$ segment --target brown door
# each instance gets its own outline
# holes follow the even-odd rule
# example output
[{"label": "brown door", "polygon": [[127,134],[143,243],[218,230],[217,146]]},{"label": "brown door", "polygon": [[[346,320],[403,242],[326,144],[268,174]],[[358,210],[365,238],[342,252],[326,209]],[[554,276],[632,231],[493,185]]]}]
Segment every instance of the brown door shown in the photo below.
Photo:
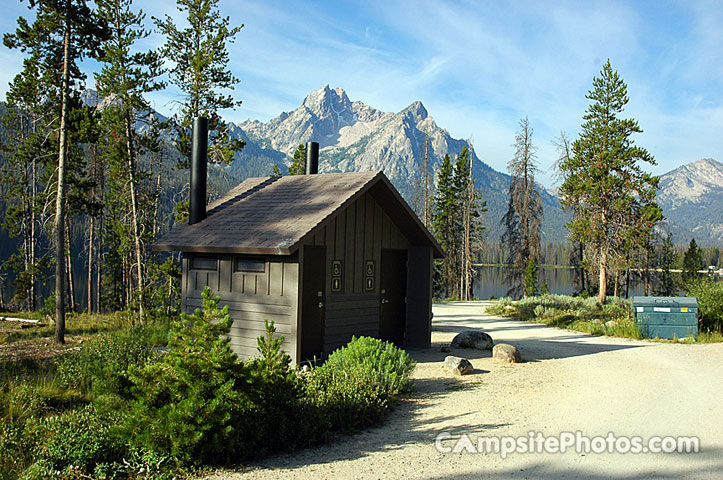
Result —
[{"label": "brown door", "polygon": [[304,249],[302,281],[303,281],[301,322],[301,362],[311,361],[315,358],[321,359],[323,355],[325,284],[325,270],[326,248],[306,246]]},{"label": "brown door", "polygon": [[405,338],[406,314],[407,268],[406,269],[407,252],[403,250],[382,250],[381,263],[380,297],[381,301],[380,316],[380,339],[393,342],[396,346],[402,346]]}]

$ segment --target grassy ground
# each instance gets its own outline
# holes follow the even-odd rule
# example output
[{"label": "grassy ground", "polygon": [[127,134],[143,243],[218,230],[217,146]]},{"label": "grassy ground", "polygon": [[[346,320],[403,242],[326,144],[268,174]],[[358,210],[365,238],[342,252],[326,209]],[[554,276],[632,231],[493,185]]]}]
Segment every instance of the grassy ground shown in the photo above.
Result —
[{"label": "grassy ground", "polygon": [[[494,305],[486,309],[489,313],[547,325],[591,334],[640,339],[644,338],[634,322],[630,300],[608,297],[605,304],[601,305],[596,298],[584,298],[559,295],[544,295],[537,297],[527,297],[515,302],[509,298],[502,298]],[[658,339],[653,340],[664,342],[687,343],[708,343],[723,342],[723,335],[718,332],[700,332],[697,341],[691,338],[670,340]]]},{"label": "grassy ground", "polygon": [[0,362],[15,361],[26,359],[43,359],[55,357],[78,347],[84,338],[97,333],[117,330],[132,325],[136,319],[132,313],[122,312],[107,314],[69,314],[66,319],[66,345],[56,345],[53,340],[55,325],[50,318],[44,318],[36,313],[20,312],[10,315],[15,318],[24,318],[37,319],[40,323],[34,323],[0,320]]}]

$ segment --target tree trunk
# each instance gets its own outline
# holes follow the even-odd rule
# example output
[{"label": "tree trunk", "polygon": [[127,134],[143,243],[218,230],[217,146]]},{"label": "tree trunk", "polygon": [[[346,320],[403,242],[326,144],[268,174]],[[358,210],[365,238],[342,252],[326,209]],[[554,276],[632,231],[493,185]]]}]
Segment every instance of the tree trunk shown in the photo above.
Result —
[{"label": "tree trunk", "polygon": [[94,251],[93,253],[94,241],[94,216],[91,214],[89,221],[88,257],[87,286],[87,313],[92,314],[92,302],[93,298],[92,291],[93,269]]},{"label": "tree trunk", "polygon": [[599,303],[604,304],[607,292],[607,287],[606,283],[607,279],[607,252],[602,248],[600,252],[599,273]]},{"label": "tree trunk", "polygon": [[31,197],[30,204],[31,208],[30,215],[30,252],[31,268],[32,268],[30,276],[30,309],[34,311],[36,308],[36,269],[35,265],[36,261],[36,225],[36,215],[34,207],[35,205],[37,193],[36,178],[36,160],[34,156],[31,165]]},{"label": "tree trunk", "polygon": [[56,270],[55,274],[56,316],[55,341],[60,344],[65,343],[65,304],[64,300],[65,268],[65,221],[65,173],[67,157],[67,127],[69,87],[70,23],[70,0],[66,0],[65,17],[63,65],[61,96],[61,111],[60,128],[56,209],[56,216],[55,220],[56,228],[55,236],[56,250]]},{"label": "tree trunk", "polygon": [[[98,246],[96,250],[96,312],[101,313],[102,309],[101,297],[102,287],[102,255],[104,212],[104,204],[99,211],[97,230],[97,240]],[[104,167],[102,162],[102,158],[97,158],[98,185],[99,186],[98,197],[103,205],[104,203]]]},{"label": "tree trunk", "polygon": [[615,272],[615,278],[614,293],[614,297],[618,298],[618,291],[619,279],[620,273],[618,269],[616,269]]},{"label": "tree trunk", "polygon": [[66,264],[67,268],[68,290],[69,307],[72,312],[76,312],[77,308],[75,292],[75,284],[73,270],[72,254],[70,229],[70,219],[66,213]]},{"label": "tree trunk", "polygon": [[650,272],[649,267],[649,250],[650,249],[646,248],[645,257],[645,268],[644,275],[645,273],[644,291],[644,295],[647,296],[649,295],[649,281],[650,277],[649,272]]},{"label": "tree trunk", "polygon": [[130,113],[126,113],[125,117],[126,131],[126,138],[128,162],[131,202],[133,228],[136,260],[137,289],[139,297],[139,313],[140,319],[142,322],[144,318],[143,295],[143,284],[142,251],[139,230],[138,212],[136,194],[135,158],[135,154],[132,137],[133,132],[130,117]]},{"label": "tree trunk", "polygon": [[161,181],[162,164],[163,156],[162,149],[158,154],[157,171],[154,201],[155,199],[154,206],[152,236],[155,239],[158,232],[158,227],[159,205],[160,201]]}]

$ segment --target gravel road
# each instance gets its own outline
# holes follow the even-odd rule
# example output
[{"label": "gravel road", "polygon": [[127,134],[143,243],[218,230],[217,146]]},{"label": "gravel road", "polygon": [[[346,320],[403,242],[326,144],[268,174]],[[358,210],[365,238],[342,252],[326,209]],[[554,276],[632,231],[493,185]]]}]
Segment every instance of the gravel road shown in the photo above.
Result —
[{"label": "gravel road", "polygon": [[[416,388],[414,395],[395,409],[383,426],[315,448],[267,458],[238,471],[218,471],[207,480],[287,478],[298,479],[348,478],[439,479],[475,478],[586,479],[723,479],[723,344],[681,345],[598,337],[491,316],[484,313],[485,302],[435,304],[431,350],[410,352],[419,363],[414,373]],[[444,432],[449,438],[438,443],[446,450],[477,445],[480,437],[528,437],[530,432],[560,439],[562,432],[574,432],[591,439],[612,433],[616,436],[642,437],[645,447],[650,437],[694,436],[700,439],[700,453],[612,453],[576,452],[573,446],[564,453],[510,453],[505,459],[498,453],[473,453],[465,451],[442,453],[435,448],[435,437]],[[493,360],[489,351],[452,350],[452,354],[467,357],[476,369],[472,374],[454,378],[439,368],[446,354],[439,351],[462,329],[484,329],[495,341],[516,344],[525,362],[520,364],[503,364]],[[470,438],[470,444],[456,442],[460,438]],[[618,439],[620,448],[626,448],[625,440]]]}]

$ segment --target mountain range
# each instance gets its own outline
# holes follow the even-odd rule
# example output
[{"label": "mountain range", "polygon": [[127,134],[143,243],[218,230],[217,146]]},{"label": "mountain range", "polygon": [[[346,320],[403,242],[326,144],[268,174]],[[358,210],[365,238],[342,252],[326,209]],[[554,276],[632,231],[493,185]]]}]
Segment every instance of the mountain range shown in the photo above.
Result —
[{"label": "mountain range", "polygon": [[[398,113],[384,112],[359,101],[350,101],[344,89],[324,86],[308,95],[296,110],[282,113],[268,122],[251,120],[232,126],[232,133],[245,139],[247,145],[230,167],[238,176],[267,175],[275,163],[285,170],[298,145],[310,141],[320,142],[320,172],[383,170],[411,205],[424,169],[425,144],[428,140],[428,162],[430,174],[435,174],[447,153],[453,158],[470,142],[454,138],[434,121],[421,102],[415,101]],[[723,245],[723,164],[709,158],[699,160],[662,175],[657,198],[666,217],[665,228],[671,232],[676,243],[687,244],[693,236],[699,245]],[[473,174],[488,208],[485,218],[488,242],[497,242],[502,231],[500,221],[506,210],[511,177],[490,167],[474,154]],[[544,207],[543,238],[549,242],[562,242],[568,236],[564,226],[568,219],[554,193],[539,185]]]},{"label": "mountain range", "polygon": [[[331,172],[382,170],[411,205],[423,178],[425,155],[428,160],[429,173],[432,177],[447,154],[454,159],[470,142],[453,138],[446,129],[439,127],[421,102],[415,101],[398,113],[384,112],[358,101],[351,102],[343,89],[326,85],[307,96],[296,110],[282,113],[266,123],[254,119],[232,126],[232,133],[243,138],[248,143],[229,168],[241,174],[268,174],[275,163],[283,163],[282,169],[287,166],[298,145],[310,141],[320,142],[320,173]],[[473,175],[488,209],[485,218],[488,241],[498,241],[501,232],[500,220],[507,208],[507,194],[511,179],[509,175],[497,171],[479,159],[473,150]],[[564,227],[566,219],[555,196],[539,185],[545,211],[543,234],[546,241],[562,242],[566,234]]]},{"label": "mountain range", "polygon": [[[325,85],[307,96],[298,108],[281,114],[267,122],[252,120],[230,125],[230,134],[246,141],[245,147],[228,167],[212,166],[209,171],[209,192],[213,195],[220,195],[231,186],[250,176],[268,176],[276,164],[285,174],[298,145],[310,141],[320,142],[320,173],[331,172],[382,170],[412,206],[420,187],[426,152],[430,177],[438,170],[445,155],[455,158],[469,142],[463,139],[455,139],[430,116],[423,104],[417,100],[398,113],[384,112],[359,101],[351,102],[344,90]],[[687,244],[693,236],[700,246],[723,246],[723,164],[711,158],[704,158],[680,167],[661,176],[657,199],[666,218],[665,229],[671,231],[675,244]],[[488,209],[485,215],[486,236],[487,242],[498,242],[502,231],[500,221],[506,211],[511,177],[494,169],[479,159],[473,150],[473,175]],[[565,226],[568,218],[554,193],[538,185],[544,207],[543,238],[545,242],[563,242],[567,237]],[[83,96],[87,104],[94,105],[105,102],[90,89]],[[0,102],[0,115],[6,107]],[[181,186],[174,186],[172,190],[177,193]]]},{"label": "mountain range", "polygon": [[694,237],[699,245],[723,245],[723,164],[711,158],[704,158],[677,168],[661,176],[657,198],[667,220],[667,227],[673,235],[674,243],[686,244]]}]

